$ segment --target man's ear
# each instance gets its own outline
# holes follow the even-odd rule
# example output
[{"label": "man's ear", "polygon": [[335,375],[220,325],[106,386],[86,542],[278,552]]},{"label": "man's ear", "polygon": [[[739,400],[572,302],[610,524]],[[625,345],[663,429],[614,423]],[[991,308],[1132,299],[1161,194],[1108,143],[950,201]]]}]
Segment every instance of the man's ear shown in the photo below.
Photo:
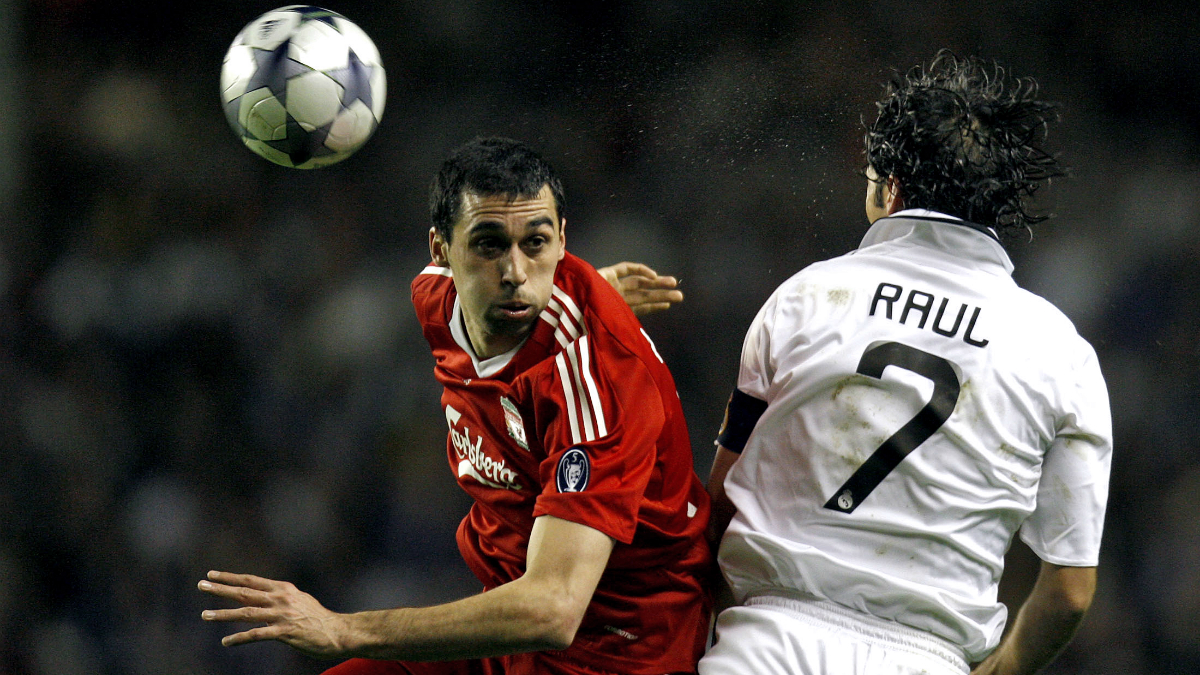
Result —
[{"label": "man's ear", "polygon": [[566,219],[562,218],[560,221],[560,233],[559,231],[561,245],[560,248],[560,252],[558,258],[560,261],[564,258],[566,249],[565,238],[565,231]]},{"label": "man's ear", "polygon": [[429,244],[431,259],[434,264],[441,267],[450,267],[450,263],[448,253],[449,244],[444,239],[436,227],[431,227],[429,231]]},{"label": "man's ear", "polygon": [[885,204],[886,214],[890,216],[904,209],[904,200],[900,184],[896,177],[893,175],[888,178],[886,183],[885,194]]}]

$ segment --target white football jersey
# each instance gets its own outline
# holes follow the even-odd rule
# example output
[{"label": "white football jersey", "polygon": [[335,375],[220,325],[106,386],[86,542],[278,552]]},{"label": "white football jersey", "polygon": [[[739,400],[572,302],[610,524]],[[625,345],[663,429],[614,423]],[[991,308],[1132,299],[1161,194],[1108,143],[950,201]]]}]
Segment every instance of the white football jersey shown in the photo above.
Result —
[{"label": "white football jersey", "polygon": [[737,511],[720,546],[719,562],[739,601],[750,595],[804,593],[932,633],[962,647],[967,660],[978,661],[997,645],[1008,613],[996,596],[1004,555],[1015,532],[1045,561],[1066,566],[1097,565],[1110,471],[1111,419],[1106,388],[1093,350],[1061,312],[1011,280],[1012,264],[997,239],[981,228],[938,213],[910,210],[876,221],[856,252],[808,266],[779,287],[760,310],[745,338],[736,395],[766,403],[724,485]]}]

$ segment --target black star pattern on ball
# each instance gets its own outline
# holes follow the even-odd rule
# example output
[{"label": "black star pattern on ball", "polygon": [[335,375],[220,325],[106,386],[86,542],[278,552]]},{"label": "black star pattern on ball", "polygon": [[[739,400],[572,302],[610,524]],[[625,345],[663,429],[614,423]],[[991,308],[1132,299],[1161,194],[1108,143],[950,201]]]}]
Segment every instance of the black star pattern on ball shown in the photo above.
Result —
[{"label": "black star pattern on ball", "polygon": [[294,166],[298,166],[313,158],[334,154],[333,150],[327,147],[324,142],[328,136],[332,123],[307,131],[289,114],[286,120],[286,133],[285,138],[278,140],[265,140],[265,144],[287,155]]},{"label": "black star pattern on ball", "polygon": [[311,67],[292,59],[288,55],[290,40],[285,40],[273,50],[257,49],[251,50],[257,66],[254,73],[247,83],[245,92],[248,93],[264,87],[268,88],[281,105],[286,107],[287,81],[294,76],[313,71]]},{"label": "black star pattern on ball", "polygon": [[375,67],[364,64],[359,58],[353,49],[349,49],[347,66],[340,68],[327,70],[326,74],[343,88],[341,103],[343,108],[349,107],[356,99],[362,101],[369,110],[373,110],[373,100],[371,86],[371,80]]}]

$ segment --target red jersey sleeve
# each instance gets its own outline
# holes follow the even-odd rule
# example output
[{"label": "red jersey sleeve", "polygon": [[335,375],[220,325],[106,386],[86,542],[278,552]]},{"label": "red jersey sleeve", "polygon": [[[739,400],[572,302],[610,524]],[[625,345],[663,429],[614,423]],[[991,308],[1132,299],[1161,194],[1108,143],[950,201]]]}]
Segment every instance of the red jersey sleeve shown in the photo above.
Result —
[{"label": "red jersey sleeve", "polygon": [[534,401],[534,425],[547,453],[539,468],[542,491],[535,504],[534,517],[547,514],[589,526],[627,544],[633,540],[646,488],[654,473],[657,459],[657,443],[664,427],[665,414],[657,383],[640,357],[603,330],[572,340],[530,384],[540,393]]},{"label": "red jersey sleeve", "polygon": [[423,329],[427,330],[432,327],[446,328],[455,295],[452,274],[448,268],[436,266],[430,263],[411,281],[411,298],[418,319]]}]

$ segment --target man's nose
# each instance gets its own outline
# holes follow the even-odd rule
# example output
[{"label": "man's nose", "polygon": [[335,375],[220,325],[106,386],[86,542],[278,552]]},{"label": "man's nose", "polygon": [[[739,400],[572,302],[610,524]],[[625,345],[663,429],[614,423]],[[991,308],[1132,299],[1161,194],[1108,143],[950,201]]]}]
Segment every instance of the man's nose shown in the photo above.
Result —
[{"label": "man's nose", "polygon": [[502,278],[503,282],[515,286],[519,286],[526,282],[527,278],[527,273],[526,266],[528,261],[525,255],[517,245],[513,245],[505,257],[503,262],[504,268]]}]

